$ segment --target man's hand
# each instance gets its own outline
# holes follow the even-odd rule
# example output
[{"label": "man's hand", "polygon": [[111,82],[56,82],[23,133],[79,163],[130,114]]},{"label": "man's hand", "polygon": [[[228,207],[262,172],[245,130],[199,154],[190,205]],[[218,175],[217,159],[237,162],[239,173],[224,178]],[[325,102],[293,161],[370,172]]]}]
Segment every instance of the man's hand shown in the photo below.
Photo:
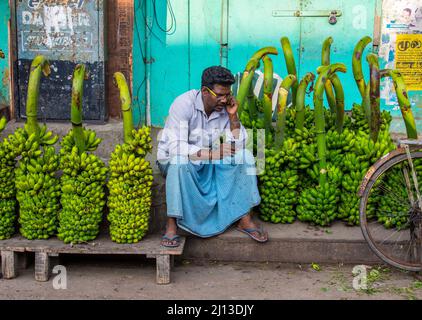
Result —
[{"label": "man's hand", "polygon": [[231,95],[227,102],[226,110],[230,117],[236,115],[238,108],[238,104],[236,99],[232,96]]},{"label": "man's hand", "polygon": [[218,160],[228,156],[234,155],[236,151],[235,149],[235,145],[230,143],[222,143],[218,149],[212,151],[212,160]]}]

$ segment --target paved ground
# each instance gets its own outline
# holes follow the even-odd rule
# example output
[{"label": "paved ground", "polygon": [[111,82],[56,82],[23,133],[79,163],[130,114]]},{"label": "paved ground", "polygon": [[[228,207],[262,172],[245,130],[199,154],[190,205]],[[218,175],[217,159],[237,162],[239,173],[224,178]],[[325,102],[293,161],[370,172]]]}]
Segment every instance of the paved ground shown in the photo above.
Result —
[{"label": "paved ground", "polygon": [[422,299],[422,283],[414,274],[403,272],[380,266],[375,266],[367,270],[368,280],[366,290],[356,291],[353,287],[353,265],[297,265],[273,263],[225,263],[209,261],[203,262],[196,260],[176,260],[175,267],[171,274],[172,282],[168,285],[156,285],[155,280],[155,266],[151,260],[124,256],[119,258],[98,256],[94,257],[67,256],[59,262],[66,266],[67,280],[67,289],[55,289],[54,285],[61,284],[57,274],[53,275],[49,282],[36,282],[33,278],[33,266],[21,271],[18,277],[12,280],[0,280],[0,299],[181,299],[185,300],[198,299],[226,300],[237,299],[256,299],[260,300],[299,299]]}]

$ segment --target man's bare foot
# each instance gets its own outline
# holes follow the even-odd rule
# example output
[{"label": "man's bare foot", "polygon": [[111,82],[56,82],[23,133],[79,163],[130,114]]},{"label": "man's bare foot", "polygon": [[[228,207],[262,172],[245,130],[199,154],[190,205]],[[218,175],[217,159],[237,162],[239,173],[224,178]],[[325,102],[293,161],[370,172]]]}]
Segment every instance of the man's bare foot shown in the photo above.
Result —
[{"label": "man's bare foot", "polygon": [[180,238],[177,234],[177,226],[176,222],[174,218],[169,218],[167,222],[166,229],[166,231],[162,238],[161,244],[164,246],[169,247],[177,247],[180,243]]},{"label": "man's bare foot", "polygon": [[238,224],[237,226],[238,230],[247,234],[253,239],[259,242],[264,242],[268,241],[268,236],[267,232],[262,229],[262,226],[258,226],[252,219],[251,214],[248,214],[248,215],[240,219]]}]

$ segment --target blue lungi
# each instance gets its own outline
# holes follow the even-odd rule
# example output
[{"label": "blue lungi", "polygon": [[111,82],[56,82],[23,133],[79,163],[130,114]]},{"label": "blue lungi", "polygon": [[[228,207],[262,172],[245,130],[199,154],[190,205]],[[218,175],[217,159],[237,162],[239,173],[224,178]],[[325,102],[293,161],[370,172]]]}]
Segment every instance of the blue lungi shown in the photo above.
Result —
[{"label": "blue lungi", "polygon": [[231,157],[227,157],[221,160],[214,160],[210,162],[195,164],[188,160],[187,156],[178,156],[173,158],[165,164],[157,162],[161,172],[166,178],[166,191],[167,215],[176,219],[178,227],[198,236],[203,237],[210,237],[222,233],[233,223],[249,213],[250,209],[259,204],[261,200],[258,189],[254,156],[247,150],[241,150]]}]

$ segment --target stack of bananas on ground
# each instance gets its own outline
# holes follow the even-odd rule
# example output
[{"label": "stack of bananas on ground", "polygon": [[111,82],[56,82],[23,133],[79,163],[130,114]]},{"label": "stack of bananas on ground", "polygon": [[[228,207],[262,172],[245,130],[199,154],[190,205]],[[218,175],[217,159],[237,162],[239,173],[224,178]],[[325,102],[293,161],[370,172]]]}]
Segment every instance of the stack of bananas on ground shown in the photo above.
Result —
[{"label": "stack of bananas on ground", "polygon": [[[14,226],[16,219],[16,200],[15,177],[14,172],[16,155],[11,143],[5,138],[4,141],[0,143],[0,240],[9,238],[14,234],[15,230]],[[2,117],[0,120],[0,133],[6,128],[6,118]]]},{"label": "stack of bananas on ground", "polygon": [[59,163],[59,158],[53,146],[58,141],[58,136],[53,136],[52,131],[47,132],[47,128],[44,124],[40,129],[38,138],[36,132],[29,135],[26,129],[17,129],[12,137],[10,135],[10,141],[16,153],[22,156],[15,171],[15,180],[20,211],[19,220],[20,226],[20,232],[26,239],[47,239],[56,233],[58,223],[57,216],[60,206],[59,202],[60,196],[60,186],[56,174]]},{"label": "stack of bananas on ground", "polygon": [[[105,187],[108,170],[105,166],[104,162],[96,155],[83,151],[81,152],[75,144],[73,128],[63,139],[61,143],[62,148],[60,151],[60,168],[63,172],[61,179],[61,189],[62,193],[61,200],[62,209],[59,216],[59,222],[58,237],[66,243],[81,243],[93,240],[97,237],[102,219],[104,206],[106,202],[105,197]],[[84,128],[83,131],[85,141],[84,146],[86,151],[95,151],[102,140],[96,137],[95,131],[89,130]]]},{"label": "stack of bananas on ground", "polygon": [[151,166],[149,162],[145,160],[146,154],[150,152],[152,148],[150,133],[151,129],[145,126],[137,130],[132,130],[132,139],[126,143],[116,146],[109,163],[111,174],[108,184],[110,193],[108,199],[108,206],[110,210],[108,217],[110,223],[110,233],[112,241],[119,243],[135,243],[139,241],[144,237],[148,230],[150,210],[151,210],[151,188],[153,179]]},{"label": "stack of bananas on ground", "polygon": [[297,169],[296,171],[298,154],[298,144],[291,138],[284,140],[281,150],[270,149],[266,150],[265,168],[265,172],[258,177],[260,181],[259,186],[260,192],[262,199],[260,206],[260,218],[265,221],[270,221],[274,223],[293,223],[296,217],[295,206],[298,194],[299,176]]}]

